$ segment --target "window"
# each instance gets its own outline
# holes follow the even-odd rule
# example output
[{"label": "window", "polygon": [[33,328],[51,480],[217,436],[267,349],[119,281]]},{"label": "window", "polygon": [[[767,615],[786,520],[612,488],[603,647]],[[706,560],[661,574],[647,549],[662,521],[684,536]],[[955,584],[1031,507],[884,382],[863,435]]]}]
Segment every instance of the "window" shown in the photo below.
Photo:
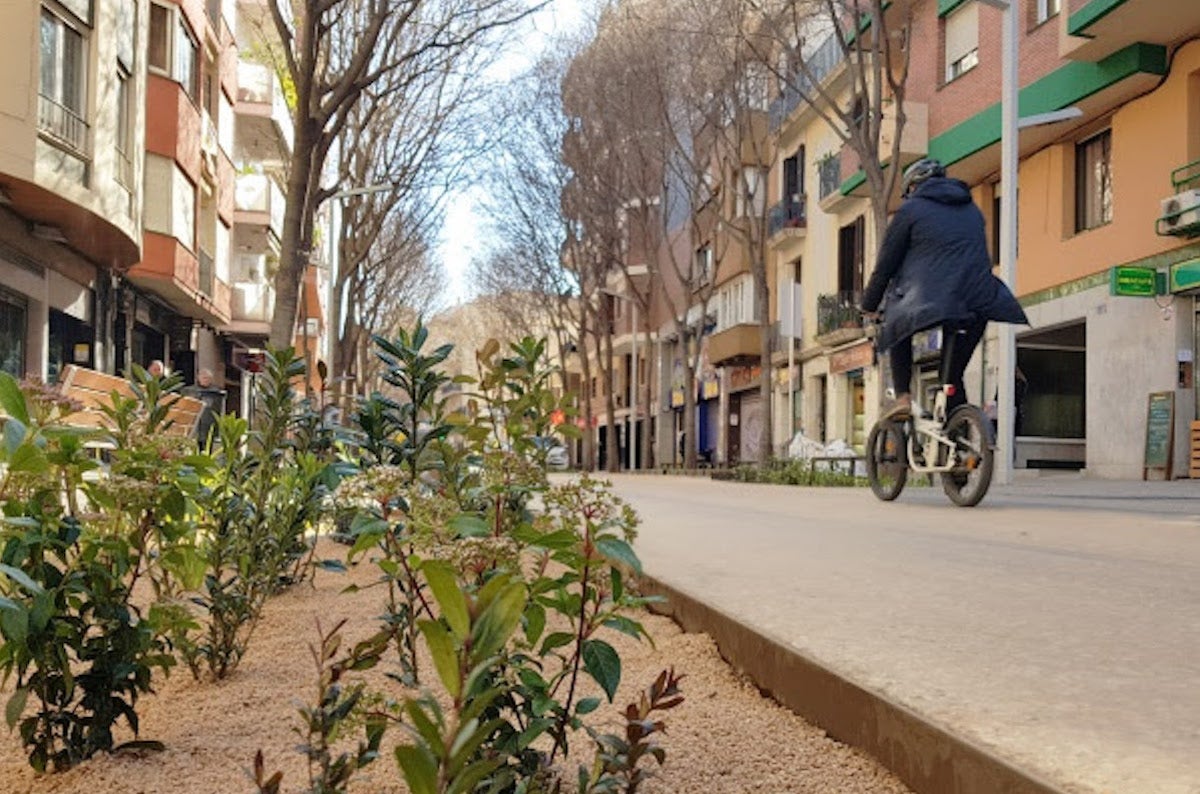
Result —
[{"label": "window", "polygon": [[863,288],[865,216],[861,216],[839,230],[838,267],[838,293],[848,294],[860,292]]},{"label": "window", "polygon": [[149,39],[147,60],[151,68],[177,81],[192,100],[199,100],[199,44],[182,15],[177,10],[152,3],[150,7]]},{"label": "window", "polygon": [[16,294],[0,289],[0,370],[18,378],[24,377],[26,336],[27,331],[26,300]]},{"label": "window", "polygon": [[84,119],[84,106],[86,94],[86,66],[84,34],[65,18],[44,7],[41,14],[40,36],[39,126],[45,132],[76,149],[83,149],[86,142],[87,125]]},{"label": "window", "polygon": [[1060,13],[1061,9],[1061,0],[1035,0],[1036,4],[1036,23],[1040,25]]},{"label": "window", "polygon": [[711,282],[713,275],[713,253],[710,245],[706,245],[697,250],[695,257],[695,270],[694,274],[698,279],[698,285],[703,285]]},{"label": "window", "polygon": [[785,159],[783,163],[783,182],[782,187],[783,199],[788,202],[801,202],[805,193],[804,174],[805,146],[801,146],[792,156]]},{"label": "window", "polygon": [[177,23],[175,42],[174,62],[175,68],[173,76],[180,84],[188,95],[194,99],[197,97],[198,63],[198,43],[180,14]]},{"label": "window", "polygon": [[766,188],[765,169],[748,167],[741,171],[735,211],[736,217],[762,217],[765,210]]},{"label": "window", "polygon": [[130,155],[132,147],[132,124],[131,115],[133,111],[131,106],[132,98],[132,77],[125,68],[118,66],[117,73],[116,112],[117,116],[116,133],[116,148],[118,153],[117,174],[119,181],[127,187],[132,187],[132,161]]},{"label": "window", "polygon": [[944,26],[945,40],[945,78],[947,83],[953,81],[978,64],[978,3],[972,2],[963,5],[946,17]]},{"label": "window", "polygon": [[1113,214],[1113,194],[1111,156],[1111,130],[1106,130],[1076,146],[1076,232],[1083,231],[1111,223]]},{"label": "window", "polygon": [[169,54],[170,50],[170,43],[169,36],[171,12],[166,7],[155,4],[150,4],[150,15],[148,51],[148,63],[150,67],[169,74],[170,70]]}]

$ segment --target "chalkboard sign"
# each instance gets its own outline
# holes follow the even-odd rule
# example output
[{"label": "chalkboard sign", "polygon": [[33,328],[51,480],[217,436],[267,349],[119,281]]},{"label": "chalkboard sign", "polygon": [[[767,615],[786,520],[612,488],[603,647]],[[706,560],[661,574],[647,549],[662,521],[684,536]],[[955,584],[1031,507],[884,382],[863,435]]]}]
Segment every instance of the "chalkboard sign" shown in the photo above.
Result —
[{"label": "chalkboard sign", "polygon": [[1174,407],[1174,392],[1158,392],[1149,394],[1145,443],[1143,479],[1147,478],[1148,470],[1154,468],[1165,469],[1165,478],[1170,480],[1172,476]]}]

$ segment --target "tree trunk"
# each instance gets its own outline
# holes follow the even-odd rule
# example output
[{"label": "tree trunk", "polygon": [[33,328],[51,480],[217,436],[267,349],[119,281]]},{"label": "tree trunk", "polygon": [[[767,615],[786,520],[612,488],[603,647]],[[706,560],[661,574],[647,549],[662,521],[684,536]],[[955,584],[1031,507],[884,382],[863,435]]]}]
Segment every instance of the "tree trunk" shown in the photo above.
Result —
[{"label": "tree trunk", "polygon": [[602,316],[601,332],[603,341],[603,353],[601,357],[605,381],[607,438],[605,468],[610,474],[620,470],[620,447],[616,430],[613,355],[613,332],[610,313],[606,308]]},{"label": "tree trunk", "polygon": [[280,266],[274,279],[275,297],[275,308],[270,327],[269,343],[274,348],[281,349],[292,345],[298,312],[300,288],[307,262],[311,241],[305,239],[305,215],[312,176],[310,162],[316,143],[306,118],[296,125],[294,146],[287,182],[286,206],[282,232]]},{"label": "tree trunk", "polygon": [[762,418],[759,440],[759,456],[757,462],[764,463],[774,457],[773,442],[773,422],[772,359],[772,329],[769,321],[770,313],[770,293],[766,288],[766,272],[765,261],[755,266],[755,280],[757,281],[761,270],[762,288],[757,291],[756,300],[759,315],[761,319],[760,350],[760,382],[759,386]]},{"label": "tree trunk", "polygon": [[684,364],[684,434],[684,468],[689,469],[695,469],[698,464],[697,392],[696,373],[692,357],[688,352],[689,337],[685,328],[680,334],[682,341],[682,357]]},{"label": "tree trunk", "polygon": [[642,461],[642,468],[651,469],[655,466],[654,425],[653,419],[656,413],[652,404],[652,364],[654,360],[651,332],[647,329],[644,335],[644,347],[646,351],[647,369],[647,375],[639,405],[645,416],[641,431]]}]

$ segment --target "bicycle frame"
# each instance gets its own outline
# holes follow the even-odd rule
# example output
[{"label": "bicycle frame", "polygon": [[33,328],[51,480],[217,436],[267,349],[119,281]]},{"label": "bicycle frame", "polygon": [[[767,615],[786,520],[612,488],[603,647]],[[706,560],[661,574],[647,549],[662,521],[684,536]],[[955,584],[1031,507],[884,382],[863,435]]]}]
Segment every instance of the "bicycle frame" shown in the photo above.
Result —
[{"label": "bicycle frame", "polygon": [[[957,445],[944,434],[946,415],[946,393],[944,384],[937,391],[931,418],[924,418],[920,404],[914,400],[914,409],[907,441],[907,449],[909,468],[917,474],[928,474],[948,472],[955,468],[956,463],[953,453]],[[918,438],[922,439],[920,447],[925,464],[918,464],[916,455]],[[940,459],[946,460],[943,464],[929,463]],[[939,455],[939,446],[945,450],[945,455]]]},{"label": "bicycle frame", "polygon": [[[947,408],[948,390],[954,388],[950,383],[949,365],[959,332],[944,333],[943,350],[939,372],[940,384],[936,392],[931,415],[927,418],[917,395],[913,395],[913,408],[907,441],[908,467],[917,474],[947,473],[956,467],[955,454],[956,442],[945,435],[944,430],[948,419]],[[916,453],[919,449],[924,463],[918,465]],[[945,460],[940,464],[935,462],[939,460]]]}]

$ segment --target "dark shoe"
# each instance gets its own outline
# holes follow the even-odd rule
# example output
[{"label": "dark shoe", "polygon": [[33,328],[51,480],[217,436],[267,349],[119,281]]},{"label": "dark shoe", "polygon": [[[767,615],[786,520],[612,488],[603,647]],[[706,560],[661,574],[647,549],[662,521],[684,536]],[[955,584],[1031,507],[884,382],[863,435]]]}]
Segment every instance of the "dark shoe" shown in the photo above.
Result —
[{"label": "dark shoe", "polygon": [[881,416],[881,420],[902,422],[911,418],[912,414],[912,406],[911,401],[902,401],[898,400],[893,402],[891,406],[887,408]]}]

